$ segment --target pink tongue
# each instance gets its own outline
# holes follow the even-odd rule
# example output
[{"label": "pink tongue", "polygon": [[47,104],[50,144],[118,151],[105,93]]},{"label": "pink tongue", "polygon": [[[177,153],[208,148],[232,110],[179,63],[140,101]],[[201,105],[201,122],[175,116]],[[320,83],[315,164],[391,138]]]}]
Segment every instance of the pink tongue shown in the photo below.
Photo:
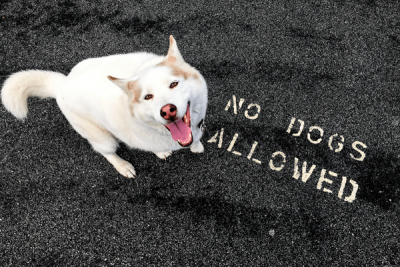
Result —
[{"label": "pink tongue", "polygon": [[191,131],[190,127],[185,124],[182,120],[178,120],[178,121],[172,123],[168,125],[169,127],[170,132],[172,136],[173,140],[178,141],[185,142],[189,141],[190,137]]}]

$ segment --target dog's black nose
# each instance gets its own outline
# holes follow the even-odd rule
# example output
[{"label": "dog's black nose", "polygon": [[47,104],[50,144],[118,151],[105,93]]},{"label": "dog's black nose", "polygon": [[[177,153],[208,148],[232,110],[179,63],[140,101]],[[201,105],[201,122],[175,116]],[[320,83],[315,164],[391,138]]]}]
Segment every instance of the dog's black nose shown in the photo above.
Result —
[{"label": "dog's black nose", "polygon": [[165,120],[169,120],[173,122],[174,121],[177,114],[177,107],[175,105],[171,104],[167,104],[161,108],[160,113],[161,117],[165,119]]}]

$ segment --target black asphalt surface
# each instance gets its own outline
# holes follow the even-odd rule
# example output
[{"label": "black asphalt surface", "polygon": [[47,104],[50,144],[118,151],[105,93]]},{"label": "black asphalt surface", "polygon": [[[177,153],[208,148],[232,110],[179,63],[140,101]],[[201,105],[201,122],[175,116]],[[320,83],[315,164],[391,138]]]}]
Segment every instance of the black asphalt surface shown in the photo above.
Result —
[{"label": "black asphalt surface", "polygon": [[209,86],[209,102],[204,139],[205,154],[193,154],[188,150],[177,151],[164,162],[151,153],[130,149],[122,144],[117,153],[134,165],[138,174],[136,179],[125,179],[70,126],[54,100],[28,99],[29,113],[25,121],[18,121],[0,105],[0,266],[400,266],[400,2],[392,0],[277,1],[111,1],[67,0],[63,1],[3,0],[0,5],[0,84],[12,73],[27,69],[51,70],[67,74],[73,66],[86,58],[139,51],[167,54],[169,35],[174,35],[185,60],[202,72]]}]

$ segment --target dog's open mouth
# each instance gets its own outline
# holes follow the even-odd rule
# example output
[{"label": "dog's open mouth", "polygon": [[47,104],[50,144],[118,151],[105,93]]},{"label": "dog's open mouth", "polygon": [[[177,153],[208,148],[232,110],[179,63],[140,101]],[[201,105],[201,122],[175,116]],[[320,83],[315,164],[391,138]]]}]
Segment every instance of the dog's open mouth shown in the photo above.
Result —
[{"label": "dog's open mouth", "polygon": [[183,147],[189,146],[192,143],[193,139],[191,127],[190,106],[188,103],[187,107],[187,111],[186,113],[181,120],[176,121],[168,125],[164,125],[170,132],[173,139],[174,140],[176,141]]}]

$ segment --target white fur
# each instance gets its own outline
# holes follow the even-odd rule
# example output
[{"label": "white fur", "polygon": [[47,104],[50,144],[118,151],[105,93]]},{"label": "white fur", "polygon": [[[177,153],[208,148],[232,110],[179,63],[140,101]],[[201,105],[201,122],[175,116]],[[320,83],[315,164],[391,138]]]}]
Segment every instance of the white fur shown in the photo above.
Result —
[{"label": "white fur", "polygon": [[[183,117],[186,111],[187,104],[190,100],[191,122],[193,141],[191,148],[192,152],[201,153],[204,149],[200,141],[203,132],[197,125],[205,117],[207,102],[207,87],[204,79],[198,71],[184,63],[192,73],[196,73],[196,77],[185,78],[172,75],[172,68],[167,66],[155,66],[171,56],[177,59],[178,65],[183,62],[175,41],[171,35],[170,40],[170,48],[167,56],[160,56],[149,53],[136,53],[95,58],[85,60],[76,65],[67,76],[55,72],[32,70],[19,72],[12,75],[5,81],[1,95],[4,107],[19,119],[27,117],[27,100],[28,96],[49,97],[55,97],[61,110],[76,131],[90,142],[94,150],[102,154],[116,168],[118,172],[127,177],[132,177],[136,175],[133,166],[115,154],[117,147],[117,139],[125,143],[130,147],[153,152],[160,158],[165,158],[181,147],[177,142],[173,140],[170,133],[163,125],[168,123],[160,116],[160,108],[167,104],[174,104],[177,108],[179,118]],[[125,87],[131,81],[137,82],[141,92],[139,100],[132,104],[135,95]],[[150,100],[143,100],[146,94],[153,94],[154,98]],[[169,85],[175,81],[179,82],[177,87],[170,89]],[[106,77],[110,76],[124,78],[112,81]]]},{"label": "white fur", "polygon": [[1,94],[2,101],[5,108],[9,111],[16,117],[20,119],[26,118],[28,111],[27,102],[27,98],[31,96],[35,96],[43,98],[50,97],[56,97],[58,87],[59,89],[66,76],[60,73],[48,71],[32,70],[23,71],[12,74],[5,82]]}]

